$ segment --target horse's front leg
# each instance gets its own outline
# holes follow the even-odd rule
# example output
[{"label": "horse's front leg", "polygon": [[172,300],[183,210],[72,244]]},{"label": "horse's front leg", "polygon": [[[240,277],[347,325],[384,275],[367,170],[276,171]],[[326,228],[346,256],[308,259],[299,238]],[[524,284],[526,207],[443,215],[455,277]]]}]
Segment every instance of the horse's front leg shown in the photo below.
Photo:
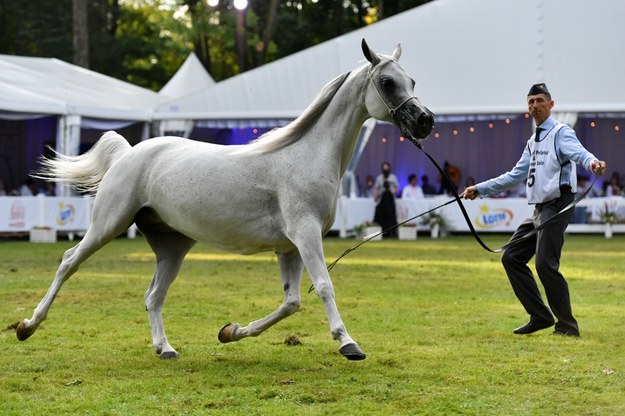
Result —
[{"label": "horse's front leg", "polygon": [[222,343],[236,341],[249,336],[257,336],[261,333],[281,320],[293,314],[299,309],[300,303],[300,290],[301,278],[303,271],[303,262],[297,250],[290,253],[277,253],[281,274],[282,286],[284,293],[284,300],[280,307],[270,314],[263,318],[249,323],[247,327],[242,327],[237,323],[228,323],[219,331],[218,338]]},{"label": "horse's front leg", "polygon": [[366,358],[365,354],[349,335],[338,310],[335,299],[335,292],[325,262],[320,229],[316,229],[310,225],[313,222],[309,222],[299,230],[303,232],[294,240],[299,250],[305,266],[311,278],[316,293],[322,301],[324,305],[328,319],[332,337],[340,342],[340,353],[350,360],[362,360]]}]

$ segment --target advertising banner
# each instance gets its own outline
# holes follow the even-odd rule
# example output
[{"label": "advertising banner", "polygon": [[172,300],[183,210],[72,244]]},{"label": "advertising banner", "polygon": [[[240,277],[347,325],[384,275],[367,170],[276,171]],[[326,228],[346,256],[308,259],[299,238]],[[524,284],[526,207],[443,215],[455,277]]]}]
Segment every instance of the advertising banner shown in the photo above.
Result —
[{"label": "advertising banner", "polygon": [[48,197],[44,196],[24,197],[20,196],[14,197],[2,196],[0,200],[0,232],[27,232],[34,228],[49,228],[61,231],[84,231],[89,227],[92,202],[92,197]]}]

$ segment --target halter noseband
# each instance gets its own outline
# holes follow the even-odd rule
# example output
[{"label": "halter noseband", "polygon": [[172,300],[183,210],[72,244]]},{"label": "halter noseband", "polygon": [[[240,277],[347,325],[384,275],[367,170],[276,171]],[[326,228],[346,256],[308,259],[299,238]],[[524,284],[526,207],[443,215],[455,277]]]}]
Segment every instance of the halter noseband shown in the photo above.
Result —
[{"label": "halter noseband", "polygon": [[413,99],[418,99],[415,95],[411,96],[406,99],[394,108],[393,108],[387,103],[385,99],[382,95],[377,84],[372,77],[374,71],[379,68],[383,65],[391,62],[396,60],[390,59],[384,61],[379,63],[371,68],[368,72],[367,76],[369,80],[374,87],[374,89],[378,95],[382,102],[387,108],[390,116],[395,120],[396,112],[403,106],[408,102]]}]

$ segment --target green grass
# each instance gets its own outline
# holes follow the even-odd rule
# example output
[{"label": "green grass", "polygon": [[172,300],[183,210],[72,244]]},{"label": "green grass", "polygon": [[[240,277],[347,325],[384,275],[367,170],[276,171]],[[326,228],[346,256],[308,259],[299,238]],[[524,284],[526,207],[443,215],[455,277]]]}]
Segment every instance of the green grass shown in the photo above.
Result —
[{"label": "green grass", "polygon": [[[161,360],[154,354],[143,296],[153,273],[153,257],[145,241],[117,239],[88,260],[62,289],[47,319],[29,341],[18,342],[11,325],[30,315],[51,282],[60,258],[71,243],[35,244],[20,241],[0,242],[0,330],[0,415],[86,414],[101,415],[289,415],[296,414],[313,415],[625,415],[625,312],[624,237],[580,236],[568,236],[562,259],[562,270],[569,282],[575,312],[583,336],[579,339],[550,336],[550,329],[528,336],[514,336],[512,329],[526,322],[527,316],[513,294],[497,256],[484,252],[468,235],[436,240],[421,237],[416,242],[390,241],[368,243],[343,259],[332,271],[339,309],[350,333],[369,356],[362,362],[348,362],[338,352],[338,344],[331,339],[323,306],[315,294],[306,294],[310,279],[304,278],[301,311],[262,334],[236,343],[220,344],[215,336],[224,323],[235,321],[245,324],[274,310],[282,300],[277,264],[273,255],[235,256],[199,244],[189,256],[165,303],[164,320],[170,342],[182,354],[179,360]],[[325,246],[328,263],[341,254],[354,240],[326,239]],[[503,236],[487,236],[488,243],[496,246],[504,242]],[[288,346],[283,341],[294,334],[302,345]]]}]

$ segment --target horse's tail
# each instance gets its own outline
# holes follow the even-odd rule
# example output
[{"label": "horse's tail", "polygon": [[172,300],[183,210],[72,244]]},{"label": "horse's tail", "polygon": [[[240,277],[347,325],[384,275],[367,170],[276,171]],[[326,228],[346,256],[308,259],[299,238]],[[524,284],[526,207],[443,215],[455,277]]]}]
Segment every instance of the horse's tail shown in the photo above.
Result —
[{"label": "horse's tail", "polygon": [[111,166],[127,152],[132,148],[124,137],[113,131],[107,131],[88,152],[77,156],[68,156],[55,152],[56,159],[42,158],[41,167],[33,176],[38,178],[72,185],[76,190],[95,194],[102,179]]}]

